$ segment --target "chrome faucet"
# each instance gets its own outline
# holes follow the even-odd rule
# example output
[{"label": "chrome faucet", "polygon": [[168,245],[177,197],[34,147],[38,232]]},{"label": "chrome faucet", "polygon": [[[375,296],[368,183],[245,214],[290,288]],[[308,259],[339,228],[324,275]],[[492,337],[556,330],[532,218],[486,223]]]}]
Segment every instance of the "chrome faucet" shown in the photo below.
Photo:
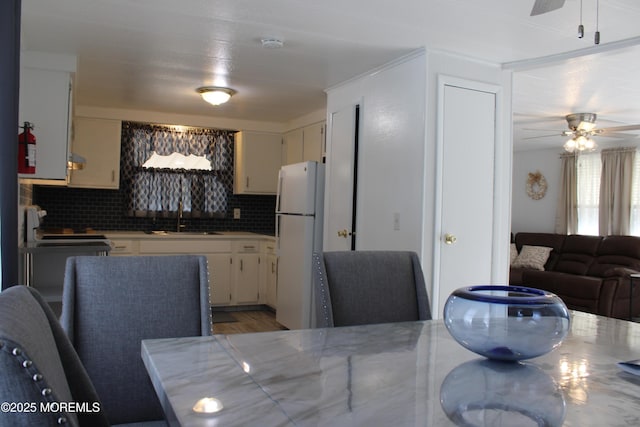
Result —
[{"label": "chrome faucet", "polygon": [[177,222],[177,230],[175,231],[179,232],[186,226],[182,224],[181,223],[183,215],[183,204],[181,200],[180,200],[178,205]]}]

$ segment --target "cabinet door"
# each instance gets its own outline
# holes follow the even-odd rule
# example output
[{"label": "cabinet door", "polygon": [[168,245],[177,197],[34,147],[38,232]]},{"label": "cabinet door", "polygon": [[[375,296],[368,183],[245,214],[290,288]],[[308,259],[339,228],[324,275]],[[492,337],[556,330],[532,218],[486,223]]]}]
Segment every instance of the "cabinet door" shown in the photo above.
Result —
[{"label": "cabinet door", "polygon": [[267,264],[266,279],[267,287],[266,304],[275,309],[277,309],[277,257],[273,254],[268,254],[266,260],[267,258]]},{"label": "cabinet door", "polygon": [[259,303],[260,263],[260,255],[256,253],[241,253],[236,255],[235,280],[235,300],[237,304]]},{"label": "cabinet door", "polygon": [[315,124],[305,127],[303,131],[303,161],[313,161],[322,162],[323,152],[324,150],[325,122]]},{"label": "cabinet door", "polygon": [[278,173],[282,163],[282,136],[278,134],[272,134],[252,132],[237,132],[235,140],[235,169],[234,190],[236,194],[276,194],[277,190]]},{"label": "cabinet door", "polygon": [[232,298],[231,293],[232,271],[231,254],[207,254],[207,256],[209,275],[210,303],[212,305],[230,305]]},{"label": "cabinet door", "polygon": [[112,120],[78,117],[74,119],[73,128],[72,152],[86,158],[86,163],[82,170],[71,170],[69,186],[74,187],[118,189],[119,185],[121,141],[121,122],[117,120]]},{"label": "cabinet door", "polygon": [[30,68],[22,68],[21,75],[19,110],[20,127],[26,120],[34,126],[33,133],[36,137],[36,174],[20,174],[20,178],[33,178],[59,180],[67,180],[67,169],[69,134],[70,97],[71,95],[70,76],[68,72]]},{"label": "cabinet door", "polygon": [[285,154],[285,158],[282,164],[289,164],[301,162],[303,161],[303,129],[297,129],[284,134]]}]

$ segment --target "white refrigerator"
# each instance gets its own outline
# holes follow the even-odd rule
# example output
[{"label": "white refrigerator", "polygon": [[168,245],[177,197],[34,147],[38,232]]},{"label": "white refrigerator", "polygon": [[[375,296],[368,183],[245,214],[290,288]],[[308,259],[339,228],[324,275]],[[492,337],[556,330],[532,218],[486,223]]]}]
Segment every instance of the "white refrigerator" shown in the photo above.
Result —
[{"label": "white refrigerator", "polygon": [[278,263],[276,319],[279,323],[290,329],[301,329],[315,327],[312,257],[313,252],[322,250],[322,235],[324,192],[324,164],[310,161],[283,166],[279,172],[278,191],[276,205],[276,232]]}]

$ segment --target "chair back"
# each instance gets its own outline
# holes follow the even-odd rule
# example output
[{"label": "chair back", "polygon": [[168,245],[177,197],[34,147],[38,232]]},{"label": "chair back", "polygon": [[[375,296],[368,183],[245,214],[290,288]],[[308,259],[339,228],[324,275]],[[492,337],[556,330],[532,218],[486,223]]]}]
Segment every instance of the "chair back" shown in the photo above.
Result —
[{"label": "chair back", "polygon": [[[17,285],[0,292],[0,401],[23,405],[21,411],[17,406],[15,411],[1,411],[0,416],[0,426],[55,426],[59,425],[82,426],[109,426],[108,421],[100,409],[101,403],[84,369],[52,310],[35,289]],[[61,407],[56,404],[74,402],[86,406],[87,411],[74,412],[56,411],[51,410]]]},{"label": "chair back", "polygon": [[207,335],[211,335],[211,314],[210,310],[207,262],[205,256],[183,255],[179,256],[138,256],[112,257],[90,256],[68,257],[66,266],[63,291],[62,324],[103,401],[105,413],[112,424],[159,420],[165,418],[161,406],[141,358],[141,340],[147,339]]},{"label": "chair back", "polygon": [[428,296],[421,267],[417,255],[409,251],[335,251],[314,254],[314,278],[316,321],[316,326],[325,327],[421,320],[431,319]]}]

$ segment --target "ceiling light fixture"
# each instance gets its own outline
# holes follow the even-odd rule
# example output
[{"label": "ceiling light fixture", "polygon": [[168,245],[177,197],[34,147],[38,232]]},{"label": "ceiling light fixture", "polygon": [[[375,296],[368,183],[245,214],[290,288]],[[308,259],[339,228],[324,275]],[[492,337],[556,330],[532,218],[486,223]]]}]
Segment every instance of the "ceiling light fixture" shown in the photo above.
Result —
[{"label": "ceiling light fixture", "polygon": [[576,151],[580,152],[587,151],[595,151],[596,147],[595,141],[592,139],[582,135],[578,135],[568,140],[563,146],[566,152],[572,153]]},{"label": "ceiling light fixture", "polygon": [[202,97],[205,101],[213,105],[219,105],[227,102],[236,91],[232,89],[224,87],[206,86],[195,89]]},{"label": "ceiling light fixture", "polygon": [[261,39],[262,47],[264,48],[273,49],[277,49],[283,47],[283,41],[279,39],[273,38],[263,38],[265,39]]}]

